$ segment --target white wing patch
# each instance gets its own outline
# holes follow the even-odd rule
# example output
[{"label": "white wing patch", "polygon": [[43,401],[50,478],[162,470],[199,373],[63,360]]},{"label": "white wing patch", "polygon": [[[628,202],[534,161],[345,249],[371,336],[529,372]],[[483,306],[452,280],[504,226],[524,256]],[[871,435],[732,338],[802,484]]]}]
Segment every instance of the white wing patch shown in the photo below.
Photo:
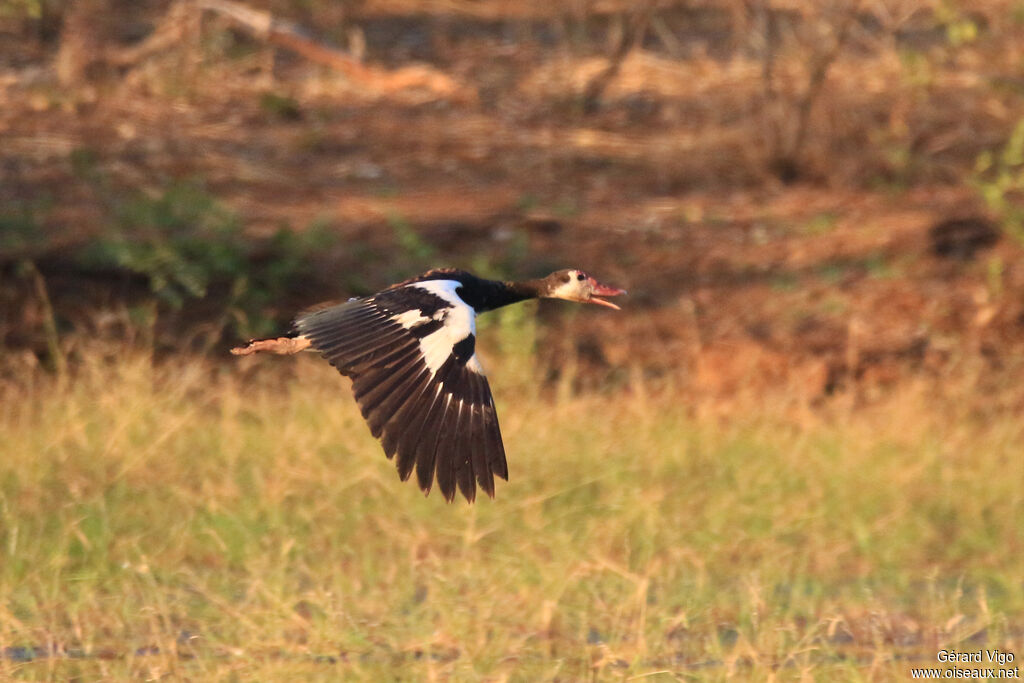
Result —
[{"label": "white wing patch", "polygon": [[[476,333],[475,324],[475,311],[459,297],[455,290],[462,284],[453,280],[430,280],[410,284],[405,286],[423,288],[449,303],[449,307],[437,312],[444,314],[443,327],[419,340],[421,352],[429,370],[433,376],[448,359],[457,343]],[[482,369],[474,354],[465,366],[482,375]],[[411,311],[402,315],[408,315]]]},{"label": "white wing patch", "polygon": [[391,318],[391,319],[401,325],[406,329],[410,329],[419,324],[429,321],[430,319],[422,315],[420,311],[415,309],[404,312]]},{"label": "white wing patch", "polygon": [[432,376],[436,374],[437,372],[446,361],[452,352],[453,343],[447,338],[445,327],[419,340],[421,354]]},{"label": "white wing patch", "polygon": [[428,280],[405,285],[408,287],[417,287],[425,290],[435,295],[449,303],[453,308],[464,307],[472,314],[474,310],[466,304],[458,295],[455,290],[462,284],[455,280]]}]

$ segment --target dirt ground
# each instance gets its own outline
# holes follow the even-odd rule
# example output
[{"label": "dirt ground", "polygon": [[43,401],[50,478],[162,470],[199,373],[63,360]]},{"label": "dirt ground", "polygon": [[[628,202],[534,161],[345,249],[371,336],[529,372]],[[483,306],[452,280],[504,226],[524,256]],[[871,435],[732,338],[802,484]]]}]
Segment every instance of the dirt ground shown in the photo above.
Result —
[{"label": "dirt ground", "polygon": [[[978,156],[1001,149],[1021,114],[1020,25],[999,2],[952,19],[928,3],[892,3],[860,8],[818,87],[814,75],[840,30],[839,14],[791,3],[775,7],[780,38],[771,62],[757,48],[757,18],[737,3],[659,3],[647,30],[593,108],[581,99],[635,17],[621,6],[583,3],[563,14],[540,3],[354,3],[341,10],[298,10],[285,3],[251,3],[313,29],[316,37],[360,54],[375,76],[360,81],[263,42],[223,18],[206,12],[194,37],[131,61],[110,59],[64,83],[60,59],[82,59],[100,40],[110,57],[167,28],[168,17],[147,4],[99,29],[74,52],[64,40],[47,36],[28,20],[0,23],[0,224],[8,234],[0,243],[0,345],[44,355],[47,306],[21,265],[30,260],[38,269],[62,334],[103,334],[128,300],[145,293],[145,284],[119,273],[82,270],[70,256],[101,234],[112,213],[111,198],[127,192],[158,194],[171,183],[190,178],[238,216],[246,236],[261,240],[282,226],[299,232],[317,224],[342,236],[341,245],[309,267],[321,274],[269,305],[276,319],[316,301],[371,291],[428,266],[462,266],[514,278],[574,265],[631,291],[621,314],[563,315],[544,305],[541,356],[552,366],[574,349],[584,373],[606,380],[624,371],[681,378],[698,393],[725,396],[783,385],[809,401],[851,385],[868,389],[978,361],[997,385],[1020,377],[1024,323],[1022,244],[1007,236],[977,188]],[[162,314],[159,337],[171,347],[209,323],[211,310],[198,301]],[[950,36],[959,25],[972,25],[979,36],[959,43]],[[571,325],[571,346],[557,333]],[[798,129],[806,104],[807,130]]]}]

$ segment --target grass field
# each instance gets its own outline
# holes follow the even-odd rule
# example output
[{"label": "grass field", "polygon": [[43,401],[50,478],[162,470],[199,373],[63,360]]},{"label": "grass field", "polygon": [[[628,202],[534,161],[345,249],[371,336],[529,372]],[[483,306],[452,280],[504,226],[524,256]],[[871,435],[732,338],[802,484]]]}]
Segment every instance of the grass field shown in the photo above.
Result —
[{"label": "grass field", "polygon": [[843,397],[810,410],[774,396],[724,417],[694,407],[677,388],[636,384],[602,395],[530,394],[515,361],[492,369],[512,478],[475,506],[423,497],[412,483],[401,483],[364,426],[342,378],[314,358],[263,360],[244,369],[190,358],[154,363],[146,353],[91,353],[62,381],[33,370],[4,385],[0,415],[0,677],[33,680],[339,680],[907,680],[911,666],[934,666],[938,649],[998,648],[1024,658],[1024,496],[1023,423],[1012,414],[981,403],[970,378],[907,386],[870,406],[853,409]]}]

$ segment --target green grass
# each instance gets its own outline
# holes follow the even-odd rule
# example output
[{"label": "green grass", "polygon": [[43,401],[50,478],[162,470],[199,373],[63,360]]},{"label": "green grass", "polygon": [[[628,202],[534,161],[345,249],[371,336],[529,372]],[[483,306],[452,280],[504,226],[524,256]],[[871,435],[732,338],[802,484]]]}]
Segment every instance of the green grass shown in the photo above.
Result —
[{"label": "green grass", "polygon": [[910,666],[932,666],[937,650],[995,647],[1024,656],[1024,501],[1021,421],[971,399],[970,383],[947,383],[945,399],[928,387],[907,387],[880,405],[852,410],[842,401],[814,410],[766,399],[762,405],[706,417],[678,392],[635,385],[616,395],[543,397],[501,389],[526,384],[491,360],[512,476],[492,500],[446,505],[438,494],[424,499],[411,482],[401,483],[364,426],[343,379],[315,358],[262,359],[243,370],[180,357],[157,367],[142,353],[125,352],[115,357],[87,353],[72,377],[57,381],[28,370],[0,389],[0,648],[52,648],[72,656],[27,658],[28,650],[9,650],[0,663],[0,678],[34,680],[167,678],[197,680],[672,680],[907,680]]}]

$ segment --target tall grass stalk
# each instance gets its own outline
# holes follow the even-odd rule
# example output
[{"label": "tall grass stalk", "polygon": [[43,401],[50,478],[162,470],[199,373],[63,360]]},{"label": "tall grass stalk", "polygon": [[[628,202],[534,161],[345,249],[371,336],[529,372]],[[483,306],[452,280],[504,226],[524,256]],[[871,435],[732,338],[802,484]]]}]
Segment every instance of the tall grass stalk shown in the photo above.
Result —
[{"label": "tall grass stalk", "polygon": [[1012,415],[980,406],[968,381],[937,394],[930,386],[908,386],[876,406],[855,411],[825,407],[791,416],[770,400],[726,417],[696,417],[681,394],[652,387],[602,394],[538,396],[504,369],[493,374],[512,475],[493,500],[449,505],[400,482],[363,424],[342,378],[314,358],[269,359],[241,369],[183,357],[157,364],[145,353],[88,353],[63,386],[33,370],[5,385],[0,401],[0,677],[32,680],[156,678],[207,680],[618,680],[650,674],[651,680],[904,680],[915,661],[929,666],[938,650],[995,647],[1020,653],[1024,610],[1024,472],[1022,423]]}]

